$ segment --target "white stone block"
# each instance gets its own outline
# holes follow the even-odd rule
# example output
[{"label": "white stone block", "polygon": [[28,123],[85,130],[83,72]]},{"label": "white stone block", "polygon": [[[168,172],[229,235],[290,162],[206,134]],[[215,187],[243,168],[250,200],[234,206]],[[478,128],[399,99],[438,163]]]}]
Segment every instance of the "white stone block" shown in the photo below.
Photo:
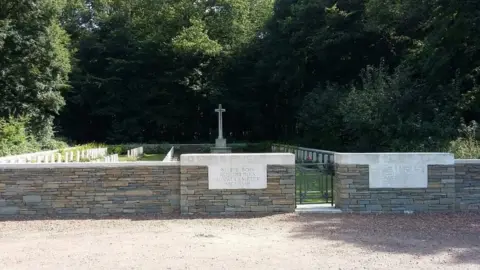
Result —
[{"label": "white stone block", "polygon": [[428,165],[454,165],[454,158],[453,154],[447,153],[337,153],[335,156],[335,163],[349,165],[347,164],[365,165],[369,165],[369,188],[427,188],[428,184]]},{"label": "white stone block", "polygon": [[267,165],[295,165],[295,155],[284,153],[263,153],[261,154],[187,154],[181,155],[181,166],[208,166],[208,173],[209,189],[265,189],[267,186]]},{"label": "white stone block", "polygon": [[208,166],[208,171],[209,189],[263,189],[267,188],[267,166],[264,164],[230,164],[230,166],[214,165]]}]

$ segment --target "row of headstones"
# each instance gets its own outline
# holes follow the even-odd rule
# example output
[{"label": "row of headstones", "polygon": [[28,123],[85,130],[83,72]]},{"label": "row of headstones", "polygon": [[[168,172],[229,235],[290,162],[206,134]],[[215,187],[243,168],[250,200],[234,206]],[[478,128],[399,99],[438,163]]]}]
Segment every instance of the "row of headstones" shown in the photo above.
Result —
[{"label": "row of headstones", "polygon": [[142,156],[144,152],[143,151],[143,147],[138,147],[127,151],[127,156],[130,157],[136,158]]},{"label": "row of headstones", "polygon": [[104,158],[104,162],[109,163],[114,163],[119,162],[119,158],[118,154],[111,154],[113,155],[105,156]]},{"label": "row of headstones", "polygon": [[[107,155],[107,148],[98,148],[94,149],[90,149],[73,151],[62,153],[53,153],[44,155],[40,155],[33,153],[28,156],[20,158],[8,159],[1,159],[0,163],[12,163],[16,164],[37,163],[61,163],[78,162],[96,160]],[[117,160],[118,162],[118,155]]]},{"label": "row of headstones", "polygon": [[328,163],[334,161],[334,154],[330,152],[328,153],[321,150],[306,150],[298,147],[292,146],[276,145],[272,145],[272,152],[280,152],[291,153],[295,154],[296,160],[299,161],[317,163]]}]

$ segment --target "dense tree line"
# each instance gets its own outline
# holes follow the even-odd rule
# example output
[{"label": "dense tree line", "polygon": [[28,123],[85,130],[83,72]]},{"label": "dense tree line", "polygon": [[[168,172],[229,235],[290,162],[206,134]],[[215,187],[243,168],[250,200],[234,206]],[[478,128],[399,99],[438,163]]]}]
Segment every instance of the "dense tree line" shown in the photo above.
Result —
[{"label": "dense tree line", "polygon": [[34,0],[0,0],[0,119],[23,119],[28,134],[43,140],[51,138],[53,127],[62,136],[76,142],[99,141],[116,143],[127,142],[197,142],[214,141],[217,125],[214,109],[221,102],[227,110],[224,125],[229,141],[282,141],[341,151],[387,151],[440,150],[449,142],[460,136],[459,129],[478,117],[480,108],[478,83],[480,76],[480,3],[476,1],[432,0],[165,0]]},{"label": "dense tree line", "polygon": [[71,70],[70,53],[68,49],[69,39],[59,20],[66,1],[56,0],[33,1],[25,0],[0,0],[0,154],[8,154],[38,150],[40,148],[53,148],[57,146],[56,142],[52,141],[54,117],[59,114],[60,110],[64,104],[63,94],[68,85],[68,74]]}]

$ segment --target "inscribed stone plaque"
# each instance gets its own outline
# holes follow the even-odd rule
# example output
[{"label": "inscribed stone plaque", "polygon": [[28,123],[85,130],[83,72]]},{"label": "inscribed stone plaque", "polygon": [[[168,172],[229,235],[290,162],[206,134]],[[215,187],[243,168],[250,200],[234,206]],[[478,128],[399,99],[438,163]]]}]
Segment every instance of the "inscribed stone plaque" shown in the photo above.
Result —
[{"label": "inscribed stone plaque", "polygon": [[369,188],[428,188],[428,165],[454,165],[454,158],[453,154],[447,153],[337,153],[335,156],[335,163],[341,164],[369,165]]},{"label": "inscribed stone plaque", "polygon": [[374,165],[370,165],[370,188],[426,188],[428,185],[427,164],[376,164]]},{"label": "inscribed stone plaque", "polygon": [[267,178],[266,165],[260,164],[224,164],[220,165],[212,165],[208,167],[208,175],[209,189],[263,189],[267,188]]}]

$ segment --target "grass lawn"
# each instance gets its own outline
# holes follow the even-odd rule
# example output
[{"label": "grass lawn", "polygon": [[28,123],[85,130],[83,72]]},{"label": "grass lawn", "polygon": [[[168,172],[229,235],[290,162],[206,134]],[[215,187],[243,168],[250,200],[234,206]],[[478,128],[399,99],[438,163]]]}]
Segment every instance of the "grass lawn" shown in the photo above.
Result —
[{"label": "grass lawn", "polygon": [[161,161],[165,158],[166,154],[144,154],[143,157],[140,158],[139,161]]},{"label": "grass lawn", "polygon": [[120,155],[119,157],[119,161],[125,162],[130,161],[161,161],[165,158],[166,154],[145,154],[140,158],[139,159],[131,158],[127,157],[127,155]]},{"label": "grass lawn", "polygon": [[[323,196],[327,193],[330,198],[332,195],[332,176],[326,172],[321,170],[300,170],[297,166],[296,179],[296,199],[297,203],[300,203],[300,199],[302,197],[301,203],[326,203],[327,199]],[[331,198],[327,201],[330,202]]]}]

